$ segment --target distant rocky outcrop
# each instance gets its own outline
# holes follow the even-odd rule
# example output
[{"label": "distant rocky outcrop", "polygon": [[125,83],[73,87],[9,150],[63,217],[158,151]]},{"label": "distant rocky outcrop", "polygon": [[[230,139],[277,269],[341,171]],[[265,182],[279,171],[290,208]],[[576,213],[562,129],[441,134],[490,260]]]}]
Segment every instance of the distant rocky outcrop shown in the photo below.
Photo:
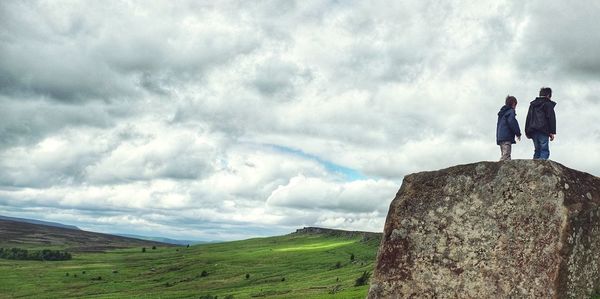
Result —
[{"label": "distant rocky outcrop", "polygon": [[405,177],[402,186],[390,206],[370,288],[368,298],[588,298],[600,285],[600,178],[571,169],[553,161],[514,160],[505,162],[485,162],[457,166],[442,170],[412,174]]},{"label": "distant rocky outcrop", "polygon": [[317,227],[303,227],[305,228],[295,230],[297,231],[292,234],[316,234],[333,236],[342,237],[352,238],[357,237],[362,237],[362,241],[380,240],[382,236],[382,233],[371,232],[359,231],[350,231],[334,229],[323,228]]}]

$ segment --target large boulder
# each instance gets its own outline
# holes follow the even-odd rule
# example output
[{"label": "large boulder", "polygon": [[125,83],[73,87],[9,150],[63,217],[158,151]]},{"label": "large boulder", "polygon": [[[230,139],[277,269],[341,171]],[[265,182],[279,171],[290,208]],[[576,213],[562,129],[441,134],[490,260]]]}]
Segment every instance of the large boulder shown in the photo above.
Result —
[{"label": "large boulder", "polygon": [[368,298],[588,298],[600,285],[600,177],[573,170],[553,161],[514,160],[505,162],[485,162],[457,166],[437,171],[416,173],[406,176],[400,189],[390,206]]}]

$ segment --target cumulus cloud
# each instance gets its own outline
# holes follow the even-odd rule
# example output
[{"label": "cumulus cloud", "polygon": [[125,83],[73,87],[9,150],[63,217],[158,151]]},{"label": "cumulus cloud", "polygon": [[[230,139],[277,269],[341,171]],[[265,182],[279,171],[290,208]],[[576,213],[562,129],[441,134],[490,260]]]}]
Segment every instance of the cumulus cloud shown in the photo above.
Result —
[{"label": "cumulus cloud", "polygon": [[600,55],[596,50],[600,44],[600,33],[592,28],[596,26],[594,21],[600,16],[600,5],[596,3],[570,3],[534,1],[528,5],[528,10],[531,14],[526,23],[522,37],[524,47],[520,48],[520,64],[537,72],[566,73],[572,76],[576,76],[576,80],[596,80],[600,69]]},{"label": "cumulus cloud", "polygon": [[189,81],[201,80],[204,75],[212,69],[252,50],[258,46],[259,40],[247,27],[239,23],[238,15],[208,7],[196,7],[196,14],[190,13],[188,5],[177,6],[165,2],[144,6],[140,3],[111,2],[107,3],[57,3],[35,1],[26,3],[18,2],[4,2],[1,8],[3,17],[2,24],[4,41],[0,47],[0,54],[3,58],[0,64],[0,92],[10,95],[41,95],[65,102],[96,100],[110,101],[144,96],[144,92],[166,93]]},{"label": "cumulus cloud", "polygon": [[389,196],[396,191],[397,185],[392,182],[386,181],[362,180],[343,183],[325,181],[320,178],[308,178],[302,175],[291,179],[287,185],[281,186],[274,190],[267,200],[267,205],[280,206],[302,209],[313,210],[325,210],[353,212],[370,212],[377,211],[381,213],[385,213],[388,204]]},{"label": "cumulus cloud", "polygon": [[[600,151],[600,129],[594,127],[598,105],[596,34],[593,21],[600,13],[599,5],[541,1],[523,2],[505,0],[492,3],[421,1],[384,2],[336,1],[229,1],[225,2],[195,1],[160,2],[128,1],[87,2],[3,1],[0,8],[0,213],[67,222],[100,231],[141,233],[185,238],[226,239],[285,233],[303,225],[381,231],[388,206],[406,173],[443,168],[455,164],[498,159],[499,151],[494,140],[496,115],[507,93],[518,97],[517,118],[523,127],[527,106],[542,85],[553,87],[558,117],[558,139],[551,145],[552,157],[563,164],[599,175],[600,160],[590,154]],[[514,158],[530,158],[533,149],[526,139],[512,149]]]}]

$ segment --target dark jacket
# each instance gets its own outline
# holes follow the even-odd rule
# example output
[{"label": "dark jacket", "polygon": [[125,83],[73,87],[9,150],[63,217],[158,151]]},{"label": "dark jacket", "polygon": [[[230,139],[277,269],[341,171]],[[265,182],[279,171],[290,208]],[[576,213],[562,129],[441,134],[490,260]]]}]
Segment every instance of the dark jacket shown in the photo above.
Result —
[{"label": "dark jacket", "polygon": [[552,134],[556,134],[556,121],[554,109],[556,103],[545,97],[538,97],[533,101],[531,102],[529,108],[526,120],[525,129],[526,136],[529,138],[536,133],[543,133],[547,135]]},{"label": "dark jacket", "polygon": [[509,141],[514,144],[515,143],[515,136],[521,136],[521,132],[518,123],[516,119],[516,112],[512,107],[505,105],[500,110],[498,113],[497,130],[496,134],[497,144],[499,145],[503,142]]}]

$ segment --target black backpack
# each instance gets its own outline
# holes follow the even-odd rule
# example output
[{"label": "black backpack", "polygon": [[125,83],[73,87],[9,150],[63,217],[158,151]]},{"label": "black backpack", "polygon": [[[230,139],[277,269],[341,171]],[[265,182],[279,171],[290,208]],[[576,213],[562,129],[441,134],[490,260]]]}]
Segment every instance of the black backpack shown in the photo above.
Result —
[{"label": "black backpack", "polygon": [[547,119],[546,114],[543,108],[544,108],[544,104],[532,107],[532,111],[530,127],[531,129],[541,131],[543,132],[546,131],[547,125]]}]

